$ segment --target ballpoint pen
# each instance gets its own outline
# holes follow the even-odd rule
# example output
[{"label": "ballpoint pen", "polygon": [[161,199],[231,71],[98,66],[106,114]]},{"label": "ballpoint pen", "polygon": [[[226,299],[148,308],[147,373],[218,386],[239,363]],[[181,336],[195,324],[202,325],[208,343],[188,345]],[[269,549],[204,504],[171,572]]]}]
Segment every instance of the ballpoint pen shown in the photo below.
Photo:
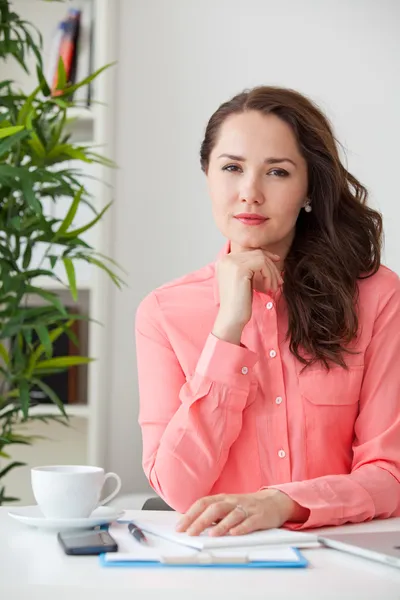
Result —
[{"label": "ballpoint pen", "polygon": [[148,540],[141,529],[132,522],[131,521],[128,525],[128,529],[131,534],[138,542],[143,543],[148,543]]}]

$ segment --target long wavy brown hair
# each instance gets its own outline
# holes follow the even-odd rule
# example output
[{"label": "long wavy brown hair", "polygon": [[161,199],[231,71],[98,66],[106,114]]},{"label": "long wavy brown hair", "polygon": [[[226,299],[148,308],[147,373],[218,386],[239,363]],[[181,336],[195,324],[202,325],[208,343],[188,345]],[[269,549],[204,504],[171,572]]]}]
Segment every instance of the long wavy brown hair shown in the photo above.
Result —
[{"label": "long wavy brown hair", "polygon": [[229,115],[256,110],[263,114],[275,114],[292,128],[300,150],[308,165],[308,196],[312,204],[312,213],[299,212],[294,240],[285,261],[283,292],[288,308],[288,328],[287,337],[290,341],[290,350],[297,359],[305,365],[321,362],[328,368],[334,363],[346,368],[345,354],[354,352],[351,342],[358,337],[358,280],[373,275],[380,267],[382,238],[382,216],[367,205],[368,191],[341,163],[336,140],[330,122],[315,103],[296,91],[279,87],[261,86],[239,94],[221,105],[209,120],[200,152],[202,170],[207,173],[209,160],[222,124]]}]

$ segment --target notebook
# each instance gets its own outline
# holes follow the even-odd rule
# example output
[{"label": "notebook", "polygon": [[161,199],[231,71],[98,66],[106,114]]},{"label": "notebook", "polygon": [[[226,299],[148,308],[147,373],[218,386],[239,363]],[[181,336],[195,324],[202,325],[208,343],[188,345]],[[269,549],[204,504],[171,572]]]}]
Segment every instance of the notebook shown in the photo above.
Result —
[{"label": "notebook", "polygon": [[202,567],[247,568],[302,568],[307,566],[308,562],[298,549],[284,546],[218,548],[213,550],[199,551],[184,545],[175,543],[152,534],[147,533],[147,543],[145,544],[139,542],[130,534],[126,523],[114,523],[109,528],[109,532],[118,544],[118,552],[112,553],[106,553],[99,556],[100,566],[107,567]]},{"label": "notebook", "polygon": [[123,519],[123,523],[131,520],[145,532],[197,550],[210,550],[218,548],[229,548],[247,546],[284,545],[302,548],[319,547],[318,537],[314,534],[279,529],[272,529],[239,536],[231,536],[209,537],[207,530],[199,536],[190,536],[185,533],[176,532],[176,526],[181,517],[180,513],[172,512],[141,511],[125,511]]}]

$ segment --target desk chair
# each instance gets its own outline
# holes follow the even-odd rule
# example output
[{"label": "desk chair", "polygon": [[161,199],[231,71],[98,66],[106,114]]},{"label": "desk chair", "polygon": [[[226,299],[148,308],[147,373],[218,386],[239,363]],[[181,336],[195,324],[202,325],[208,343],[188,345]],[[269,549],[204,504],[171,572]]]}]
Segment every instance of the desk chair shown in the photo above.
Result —
[{"label": "desk chair", "polygon": [[164,510],[173,511],[174,509],[169,506],[165,501],[158,497],[154,497],[147,499],[144,503],[141,510]]}]

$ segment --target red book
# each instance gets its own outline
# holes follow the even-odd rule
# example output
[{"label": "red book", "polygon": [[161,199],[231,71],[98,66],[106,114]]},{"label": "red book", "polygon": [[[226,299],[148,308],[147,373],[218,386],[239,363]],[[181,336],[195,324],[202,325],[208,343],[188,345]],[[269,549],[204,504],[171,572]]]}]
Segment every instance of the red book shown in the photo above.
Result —
[{"label": "red book", "polygon": [[[64,24],[64,31],[60,45],[59,52],[59,59],[62,59],[66,73],[66,81],[71,84],[76,70],[77,50],[77,42],[79,31],[80,17],[81,13],[79,10],[71,9],[68,13],[68,17]],[[58,81],[58,69],[56,69],[54,75],[52,87],[52,95],[55,96],[59,95],[63,92],[57,89]]]}]

